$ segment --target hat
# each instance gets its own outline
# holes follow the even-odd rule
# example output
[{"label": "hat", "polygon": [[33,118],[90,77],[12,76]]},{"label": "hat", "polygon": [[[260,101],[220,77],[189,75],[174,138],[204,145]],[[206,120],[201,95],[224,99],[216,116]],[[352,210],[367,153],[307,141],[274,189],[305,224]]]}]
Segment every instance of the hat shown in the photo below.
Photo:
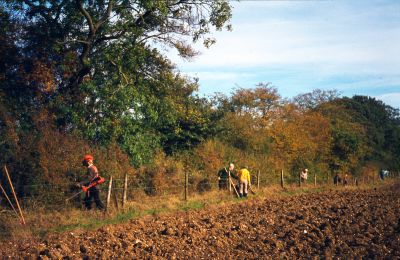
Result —
[{"label": "hat", "polygon": [[88,154],[84,156],[83,159],[83,160],[87,161],[95,159],[94,158],[92,155]]}]

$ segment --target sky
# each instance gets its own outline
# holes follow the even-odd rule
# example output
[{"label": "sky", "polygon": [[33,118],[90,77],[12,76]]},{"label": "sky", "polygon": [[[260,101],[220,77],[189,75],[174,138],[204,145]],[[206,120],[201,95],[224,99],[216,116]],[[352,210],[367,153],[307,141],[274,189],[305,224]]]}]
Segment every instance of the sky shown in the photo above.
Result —
[{"label": "sky", "polygon": [[335,0],[301,1],[243,1],[232,1],[233,15],[231,22],[234,31],[213,32],[212,36],[217,40],[216,44],[207,49],[198,44],[194,46],[201,54],[189,62],[173,55],[171,59],[182,73],[191,77],[198,77],[200,86],[199,91],[200,95],[211,95],[217,91],[228,95],[236,88],[253,88],[259,83],[270,83],[277,88],[282,97],[288,98],[317,89],[329,90],[336,89],[344,96],[363,95],[372,96],[396,108],[400,108],[400,1]]}]

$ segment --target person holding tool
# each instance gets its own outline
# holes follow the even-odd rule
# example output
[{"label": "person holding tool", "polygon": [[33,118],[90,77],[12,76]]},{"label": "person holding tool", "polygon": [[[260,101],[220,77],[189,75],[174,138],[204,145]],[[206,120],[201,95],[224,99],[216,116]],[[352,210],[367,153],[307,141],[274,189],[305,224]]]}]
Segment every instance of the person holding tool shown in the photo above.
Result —
[{"label": "person holding tool", "polygon": [[235,175],[235,171],[234,169],[235,167],[233,163],[229,163],[229,167],[227,168],[225,167],[219,170],[217,175],[218,177],[218,182],[219,190],[226,190],[229,186],[231,184],[228,184],[229,180],[229,177],[234,177]]},{"label": "person holding tool", "polygon": [[82,188],[83,192],[85,192],[85,198],[84,200],[85,206],[89,211],[92,207],[93,198],[98,209],[103,210],[105,208],[100,198],[100,191],[98,185],[105,182],[105,179],[99,175],[97,167],[93,164],[93,160],[94,160],[93,156],[88,154],[84,156],[82,163],[83,167],[87,167],[87,180],[81,182],[76,185]]}]

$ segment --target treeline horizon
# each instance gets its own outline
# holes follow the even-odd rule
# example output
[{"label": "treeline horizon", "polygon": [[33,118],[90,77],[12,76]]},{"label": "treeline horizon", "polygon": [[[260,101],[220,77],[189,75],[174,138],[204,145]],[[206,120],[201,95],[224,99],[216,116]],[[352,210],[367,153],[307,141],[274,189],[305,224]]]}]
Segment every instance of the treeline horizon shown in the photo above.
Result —
[{"label": "treeline horizon", "polygon": [[0,142],[1,164],[9,167],[19,195],[32,196],[44,192],[34,184],[43,183],[59,185],[72,183],[82,178],[81,158],[86,153],[94,154],[96,164],[103,175],[120,177],[127,173],[133,176],[138,186],[153,187],[179,182],[184,171],[190,172],[190,184],[213,182],[218,169],[233,161],[238,166],[246,164],[251,169],[261,171],[266,179],[273,179],[277,171],[284,170],[294,176],[304,167],[326,179],[333,173],[346,173],[356,176],[376,174],[379,168],[400,170],[400,118],[399,111],[373,98],[365,96],[341,97],[336,90],[317,90],[284,100],[270,83],[261,83],[252,88],[236,88],[230,95],[216,94],[208,99],[195,94],[199,87],[197,80],[186,77],[155,47],[154,42],[161,46],[176,49],[183,58],[191,58],[197,54],[190,44],[201,40],[207,48],[216,41],[208,36],[211,29],[230,29],[231,8],[228,1],[108,1],[43,1],[15,0],[0,4],[0,60]]}]

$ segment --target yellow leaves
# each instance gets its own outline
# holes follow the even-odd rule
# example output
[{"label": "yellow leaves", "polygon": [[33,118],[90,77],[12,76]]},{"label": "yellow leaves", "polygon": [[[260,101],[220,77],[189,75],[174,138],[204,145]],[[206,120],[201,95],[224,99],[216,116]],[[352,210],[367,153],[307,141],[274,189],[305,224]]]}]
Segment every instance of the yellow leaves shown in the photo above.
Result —
[{"label": "yellow leaves", "polygon": [[224,161],[225,153],[226,153],[224,144],[217,141],[212,140],[208,140],[195,149],[195,153],[200,159],[203,165],[204,175],[212,179],[215,175],[217,170],[226,164],[227,162]]},{"label": "yellow leaves", "polygon": [[327,156],[330,146],[330,132],[328,120],[322,115],[316,112],[301,113],[297,110],[293,110],[291,106],[282,109],[283,115],[282,113],[279,119],[275,120],[271,128],[271,136],[274,140],[273,145],[274,156],[281,158],[287,161],[291,161],[298,157],[303,158],[306,160],[313,161],[316,157]]},{"label": "yellow leaves", "polygon": [[274,116],[275,113],[279,106],[280,98],[276,88],[269,85],[269,83],[265,84],[261,83],[254,89],[248,89],[240,88],[236,90],[232,97],[232,103],[237,113],[241,115],[248,114],[252,115],[255,120],[258,120],[259,126],[264,127],[268,126],[269,122]]}]

